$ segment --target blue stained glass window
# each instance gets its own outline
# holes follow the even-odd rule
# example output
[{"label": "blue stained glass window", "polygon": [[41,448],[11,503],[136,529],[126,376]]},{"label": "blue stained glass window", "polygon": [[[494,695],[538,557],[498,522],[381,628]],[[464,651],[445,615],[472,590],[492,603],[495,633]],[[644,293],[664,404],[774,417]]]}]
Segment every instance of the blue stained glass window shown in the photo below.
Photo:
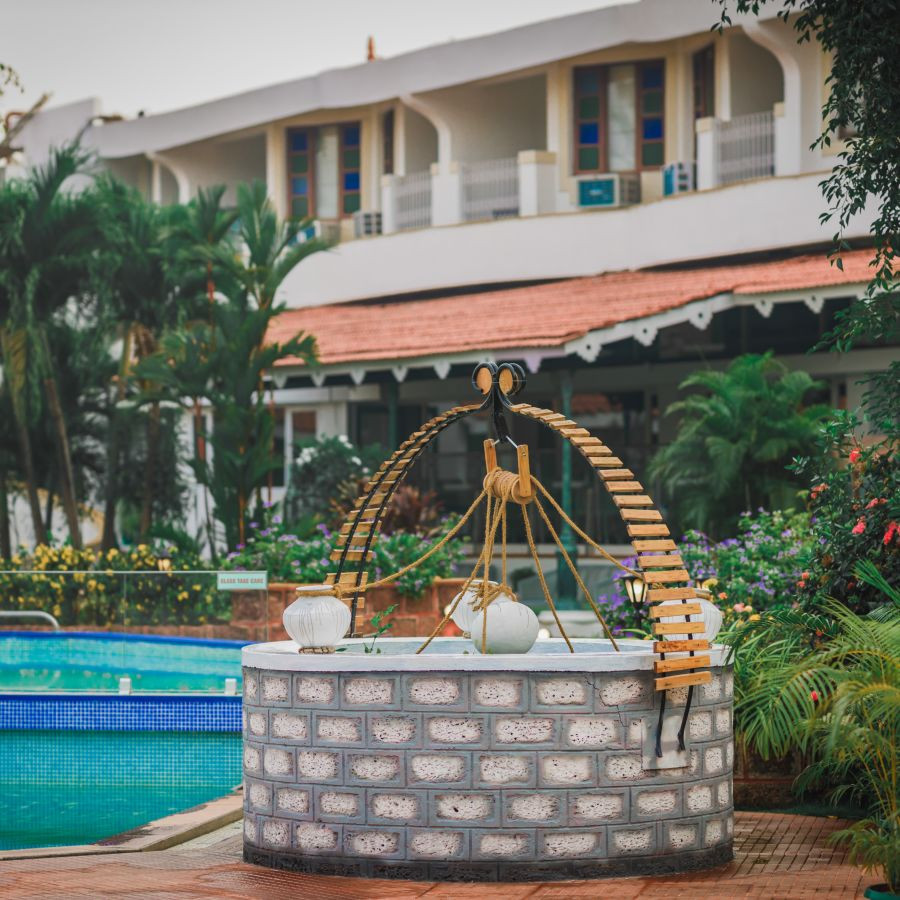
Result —
[{"label": "blue stained glass window", "polygon": [[661,118],[645,118],[643,121],[643,140],[657,140],[662,138],[663,134],[663,124]]},{"label": "blue stained glass window", "polygon": [[583,94],[595,94],[599,89],[598,72],[596,68],[593,67],[589,68],[584,68],[576,69],[576,85],[579,92]]},{"label": "blue stained glass window", "polygon": [[599,129],[597,123],[582,123],[579,127],[579,143],[583,145],[596,145],[599,141]]},{"label": "blue stained glass window", "polygon": [[305,195],[308,191],[308,181],[307,177],[295,177],[291,179],[292,193],[294,195]]},{"label": "blue stained glass window", "polygon": [[360,177],[358,172],[346,172],[344,175],[344,191],[358,191],[360,186]]},{"label": "blue stained glass window", "polygon": [[297,152],[307,151],[307,133],[304,131],[297,131],[291,133],[291,150]]},{"label": "blue stained glass window", "polygon": [[358,126],[347,126],[344,130],[344,145],[350,147],[359,146],[360,138],[360,130]]},{"label": "blue stained glass window", "polygon": [[642,87],[646,89],[662,87],[663,81],[663,66],[660,64],[655,64],[642,67]]}]

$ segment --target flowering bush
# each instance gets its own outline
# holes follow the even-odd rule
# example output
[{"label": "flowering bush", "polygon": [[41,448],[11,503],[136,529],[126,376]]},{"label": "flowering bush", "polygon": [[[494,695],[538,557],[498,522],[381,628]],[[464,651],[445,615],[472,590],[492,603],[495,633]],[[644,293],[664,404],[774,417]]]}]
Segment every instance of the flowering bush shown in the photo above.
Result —
[{"label": "flowering bush", "polygon": [[808,566],[798,584],[801,600],[806,605],[819,606],[826,597],[836,598],[851,609],[863,613],[883,602],[883,594],[856,577],[855,570],[860,561],[870,560],[890,586],[900,585],[900,468],[897,463],[897,436],[889,436],[873,444],[863,445],[858,440],[859,424],[853,416],[845,413],[837,416],[825,431],[826,444],[831,451],[815,458],[798,460],[794,468],[810,477],[809,503],[818,540]]},{"label": "flowering bush", "polygon": [[38,545],[30,555],[20,551],[9,560],[0,560],[0,568],[11,570],[28,570],[34,574],[0,574],[0,590],[6,607],[18,610],[36,609],[50,612],[65,625],[154,625],[202,624],[228,617],[230,598],[216,591],[213,575],[181,575],[161,570],[160,559],[172,570],[202,570],[209,566],[195,554],[172,547],[156,549],[142,543],[131,550],[121,551],[114,548],[103,554],[92,549],[76,550],[69,546],[60,547]]},{"label": "flowering bush", "polygon": [[[281,516],[269,509],[265,513],[263,522],[250,522],[248,542],[227,555],[224,565],[228,569],[266,570],[272,580],[301,583],[322,583],[336,565],[329,558],[336,545],[336,536],[321,522],[308,537],[296,535],[285,525]],[[394,572],[418,559],[456,523],[456,517],[448,517],[441,522],[436,534],[425,536],[404,532],[380,534],[374,544],[369,575],[371,581]],[[449,542],[419,567],[399,578],[394,584],[401,595],[418,598],[437,577],[447,577],[452,574],[454,566],[462,560],[464,551],[459,539]]]},{"label": "flowering bush", "polygon": [[678,546],[694,584],[708,587],[712,591],[728,625],[775,606],[793,604],[797,599],[800,582],[813,554],[809,514],[760,510],[756,514],[744,513],[738,519],[738,536],[715,543],[699,531],[688,531]]}]

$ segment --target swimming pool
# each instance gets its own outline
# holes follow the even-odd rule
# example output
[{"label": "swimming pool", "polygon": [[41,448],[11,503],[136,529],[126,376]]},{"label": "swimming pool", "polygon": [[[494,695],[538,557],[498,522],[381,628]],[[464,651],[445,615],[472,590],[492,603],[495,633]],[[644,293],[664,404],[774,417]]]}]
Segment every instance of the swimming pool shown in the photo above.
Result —
[{"label": "swimming pool", "polygon": [[[240,680],[240,642],[217,641],[110,634],[50,634],[31,632],[0,632],[0,849],[91,843],[226,794],[241,782],[240,696],[225,696],[225,678]],[[119,695],[119,677],[130,676],[134,694]]]},{"label": "swimming pool", "polygon": [[119,678],[130,677],[133,691],[202,692],[225,692],[225,678],[237,678],[240,687],[240,649],[246,642],[190,639],[174,637],[78,632],[47,633],[43,632],[12,631],[0,633],[0,691],[119,691]]}]

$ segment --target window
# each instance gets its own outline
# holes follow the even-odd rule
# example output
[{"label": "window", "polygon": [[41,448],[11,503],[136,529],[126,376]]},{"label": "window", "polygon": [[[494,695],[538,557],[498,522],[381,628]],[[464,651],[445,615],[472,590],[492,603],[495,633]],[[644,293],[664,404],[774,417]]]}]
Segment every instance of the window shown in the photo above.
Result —
[{"label": "window", "polygon": [[302,219],[314,215],[313,188],[313,170],[315,129],[288,129],[287,143],[288,149],[288,182],[290,214],[292,218]]},{"label": "window", "polygon": [[288,187],[290,215],[294,218],[314,217],[326,220],[332,220],[350,215],[360,208],[361,171],[360,166],[360,123],[287,129],[288,161]]},{"label": "window", "polygon": [[394,170],[394,133],[395,117],[394,110],[389,110],[384,114],[382,119],[383,161],[382,174],[393,174]]},{"label": "window", "polygon": [[693,68],[693,104],[694,120],[715,115],[715,88],[714,69],[715,63],[714,46],[710,45],[693,54],[692,62]]},{"label": "window", "polygon": [[661,60],[634,64],[577,67],[574,71],[574,157],[575,172],[634,171],[661,166],[664,161],[664,64]]},{"label": "window", "polygon": [[340,126],[341,140],[341,154],[340,165],[341,205],[342,215],[351,215],[360,209],[360,187],[361,183],[360,162],[360,125],[356,124]]}]

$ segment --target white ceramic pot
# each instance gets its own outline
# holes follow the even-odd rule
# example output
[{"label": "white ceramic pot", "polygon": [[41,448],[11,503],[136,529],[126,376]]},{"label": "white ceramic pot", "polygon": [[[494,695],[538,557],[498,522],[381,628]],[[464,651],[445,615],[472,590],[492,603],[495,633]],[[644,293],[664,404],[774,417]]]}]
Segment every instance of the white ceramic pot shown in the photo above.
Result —
[{"label": "white ceramic pot", "polygon": [[[723,615],[720,609],[706,598],[687,602],[699,602],[702,608],[701,617],[705,627],[704,633],[680,634],[665,635],[669,640],[704,639],[712,642],[719,632],[723,623]],[[658,620],[665,623],[679,623],[685,621],[679,616],[669,616]],[[697,615],[691,616],[691,621],[697,622]]]},{"label": "white ceramic pot", "polygon": [[[471,626],[476,614],[472,607],[478,598],[478,589],[482,583],[482,579],[475,579],[470,584],[457,604],[456,600],[462,596],[458,593],[450,604],[451,608],[456,604],[455,609],[451,617],[452,621],[467,635],[471,633]],[[513,602],[513,597],[504,590],[491,604]],[[488,582],[490,587],[496,587],[498,583],[492,581]]]},{"label": "white ceramic pot", "polygon": [[526,604],[519,602],[500,602],[494,601],[484,610],[478,612],[472,621],[471,640],[477,652],[482,653],[482,640],[484,636],[484,650],[487,654],[528,653],[538,637],[539,623],[537,616]]},{"label": "white ceramic pot", "polygon": [[283,614],[283,622],[285,629],[301,650],[333,650],[335,646],[345,635],[350,625],[351,615],[349,607],[331,593],[328,585],[304,585],[297,588],[298,598],[286,608]]}]

